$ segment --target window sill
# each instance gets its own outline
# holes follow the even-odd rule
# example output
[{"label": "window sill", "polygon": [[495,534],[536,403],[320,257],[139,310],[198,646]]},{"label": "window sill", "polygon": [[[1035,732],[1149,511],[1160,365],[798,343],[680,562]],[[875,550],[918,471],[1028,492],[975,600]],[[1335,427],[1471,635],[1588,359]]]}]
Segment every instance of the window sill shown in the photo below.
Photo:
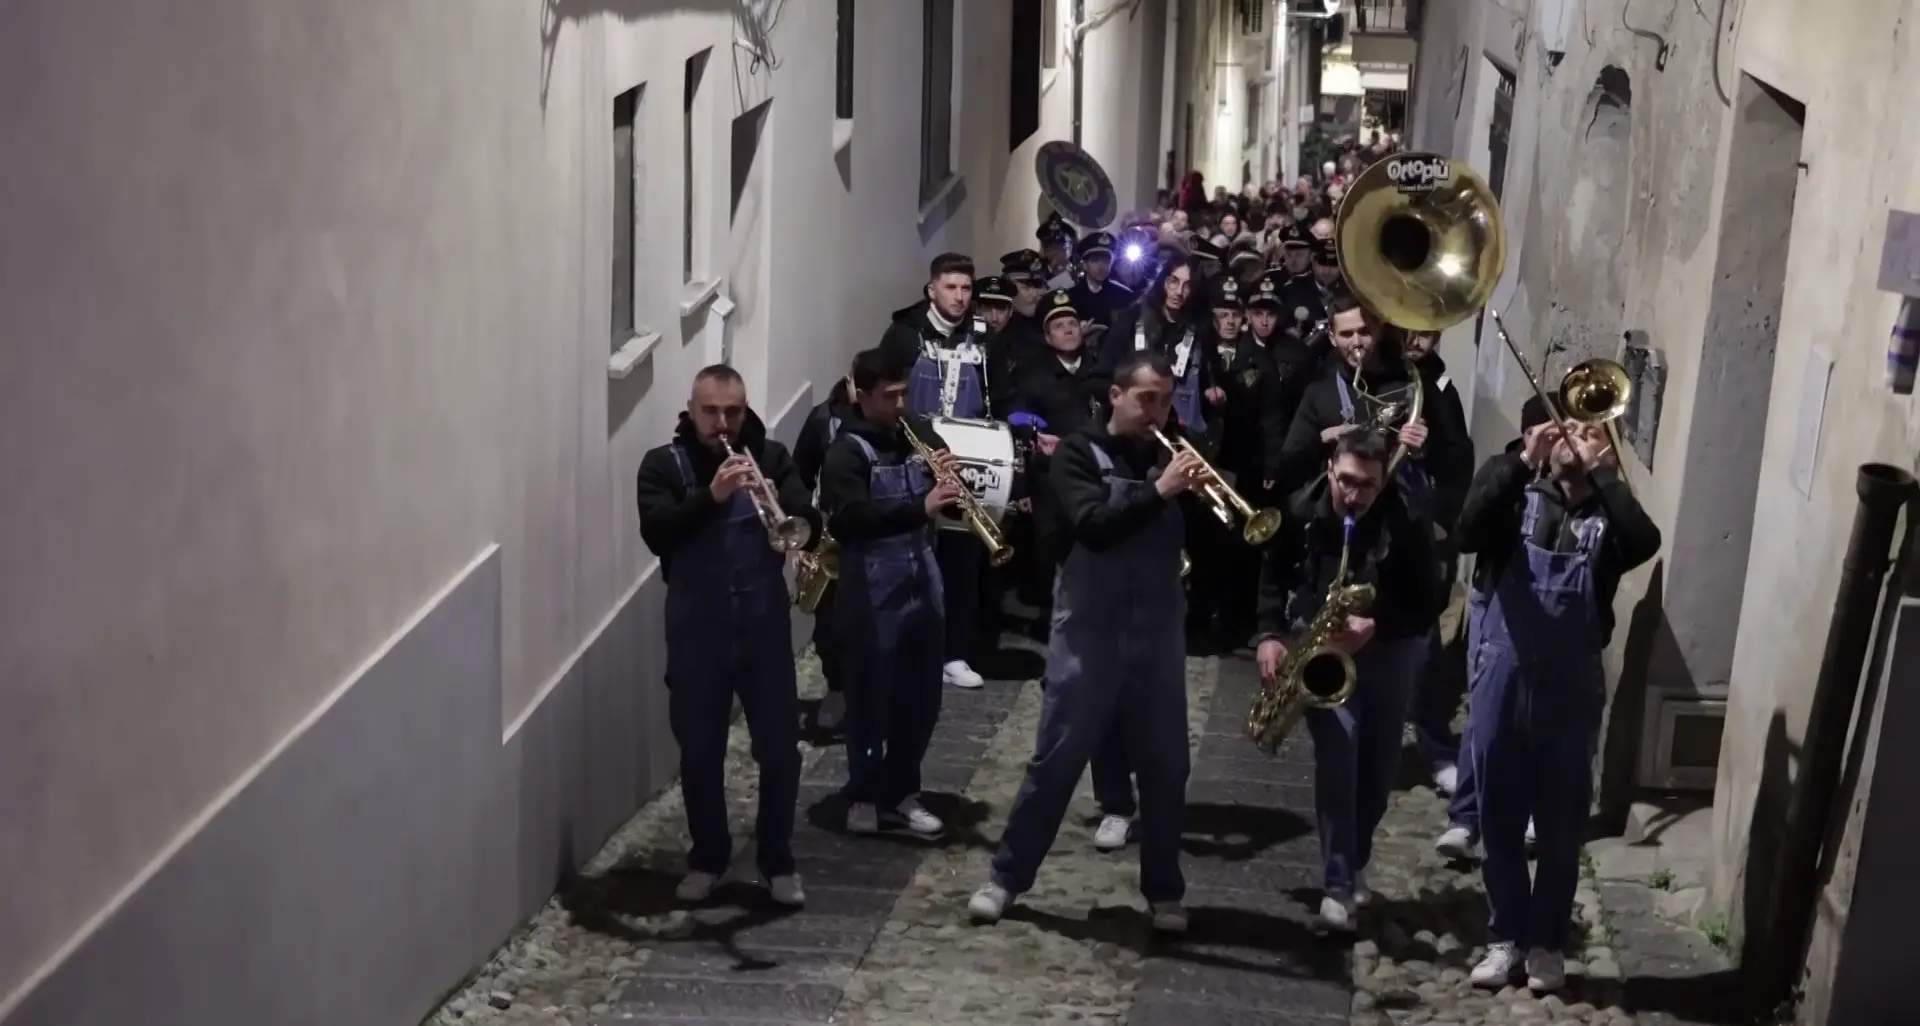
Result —
[{"label": "window sill", "polygon": [[837,155],[848,149],[852,142],[853,136],[854,122],[851,118],[841,119],[836,118],[833,124],[832,131],[832,152]]},{"label": "window sill", "polygon": [[646,359],[663,338],[662,334],[653,330],[632,335],[610,356],[607,369],[609,380],[622,380],[627,378],[638,365]]},{"label": "window sill", "polygon": [[680,317],[685,318],[692,317],[717,296],[725,283],[724,276],[716,276],[710,280],[704,281],[697,280],[687,283],[678,307]]},{"label": "window sill", "polygon": [[955,190],[960,187],[964,177],[958,173],[950,173],[920,206],[917,218],[918,226],[923,227],[936,215],[944,209]]}]

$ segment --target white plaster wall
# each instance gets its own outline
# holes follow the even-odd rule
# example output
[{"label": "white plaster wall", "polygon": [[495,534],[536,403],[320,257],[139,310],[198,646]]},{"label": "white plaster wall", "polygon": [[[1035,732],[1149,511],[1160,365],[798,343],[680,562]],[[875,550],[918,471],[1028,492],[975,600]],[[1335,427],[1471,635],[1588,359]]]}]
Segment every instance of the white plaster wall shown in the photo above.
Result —
[{"label": "white plaster wall", "polygon": [[[0,11],[0,129],[11,141],[0,168],[0,566],[0,780],[0,878],[34,884],[0,888],[0,999],[141,875],[482,548],[502,546],[502,721],[520,724],[653,561],[637,538],[631,483],[640,455],[670,432],[693,371],[721,351],[721,330],[769,421],[879,338],[888,312],[913,297],[928,256],[950,246],[992,259],[1031,240],[1037,202],[1031,148],[1069,134],[1067,77],[1047,91],[1042,131],[1018,152],[1006,153],[1007,0],[968,0],[957,20],[961,200],[936,224],[918,224],[920,4],[859,4],[851,187],[843,185],[832,148],[835,12],[826,2],[781,4],[768,66],[736,47],[733,3],[561,0],[546,5],[409,0],[208,0],[183,7],[23,0]],[[613,95],[647,84],[638,146],[648,166],[638,320],[664,337],[627,380],[608,381]],[[681,317],[682,62],[711,47],[698,113],[703,275],[723,276],[732,318]],[[1118,180],[1152,181],[1126,152],[1133,137],[1158,138],[1157,113],[1126,90],[1101,88],[1085,95],[1084,126]],[[737,215],[728,215],[730,121],[772,99],[754,171]],[[1153,2],[1092,36],[1110,82],[1164,17]]]},{"label": "white plaster wall", "polygon": [[[1520,38],[1518,91],[1504,205],[1514,246],[1509,273],[1495,297],[1536,348],[1560,294],[1587,287],[1591,269],[1555,260],[1555,251],[1571,245],[1569,149],[1583,98],[1606,63],[1628,69],[1635,87],[1627,239],[1614,260],[1624,285],[1623,325],[1644,329],[1666,352],[1669,368],[1656,467],[1628,461],[1643,503],[1671,535],[1692,431],[1763,431],[1764,453],[1716,798],[1711,914],[1739,922],[1753,811],[1770,722],[1779,715],[1794,746],[1802,735],[1855,500],[1854,469],[1867,460],[1913,466],[1920,435],[1914,402],[1887,394],[1882,382],[1887,332],[1897,303],[1874,288],[1887,210],[1920,206],[1920,176],[1912,165],[1903,113],[1920,88],[1910,37],[1887,29],[1920,14],[1912,0],[1869,0],[1844,6],[1809,0],[1755,0],[1731,6],[1719,26],[1683,7],[1662,31],[1676,46],[1664,69],[1656,68],[1656,44],[1621,29],[1618,2],[1592,2],[1557,66],[1501,4],[1451,0],[1430,5],[1423,59],[1466,62],[1464,100],[1456,65],[1442,75],[1422,69],[1418,137],[1425,146],[1471,147],[1477,57]],[[1802,173],[1796,198],[1769,414],[1763,424],[1693,424],[1691,409],[1713,280],[1733,113],[1719,95],[1733,93],[1744,71],[1807,104]],[[1835,360],[1811,497],[1803,497],[1788,480],[1807,353],[1817,344]],[[1490,334],[1482,338],[1474,420],[1480,449],[1509,438],[1526,387]],[[1625,582],[1617,606],[1623,626],[1650,582],[1646,571]]]}]

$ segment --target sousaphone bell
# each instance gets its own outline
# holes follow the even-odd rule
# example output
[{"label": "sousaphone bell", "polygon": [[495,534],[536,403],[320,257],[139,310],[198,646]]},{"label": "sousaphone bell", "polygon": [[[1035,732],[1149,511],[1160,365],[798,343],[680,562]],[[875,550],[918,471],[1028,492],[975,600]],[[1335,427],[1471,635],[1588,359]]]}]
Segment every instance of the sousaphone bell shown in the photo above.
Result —
[{"label": "sousaphone bell", "polygon": [[1104,229],[1118,217],[1118,196],[1110,178],[1099,163],[1077,145],[1068,141],[1053,141],[1040,146],[1035,159],[1036,176],[1043,196],[1061,216],[1071,224],[1087,230]]}]

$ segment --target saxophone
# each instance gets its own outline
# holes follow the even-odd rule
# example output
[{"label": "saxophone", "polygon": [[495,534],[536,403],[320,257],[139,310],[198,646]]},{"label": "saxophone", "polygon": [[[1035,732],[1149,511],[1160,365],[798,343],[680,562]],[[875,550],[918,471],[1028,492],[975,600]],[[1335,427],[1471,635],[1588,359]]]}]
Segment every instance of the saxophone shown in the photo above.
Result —
[{"label": "saxophone", "polygon": [[796,560],[794,606],[804,613],[812,616],[816,613],[829,587],[839,576],[840,547],[823,526],[819,543],[813,550],[802,552]]},{"label": "saxophone", "polygon": [[958,494],[959,515],[966,528],[978,537],[986,547],[990,566],[999,568],[1010,562],[1014,554],[1014,548],[1006,542],[998,525],[972,490],[956,473],[937,462],[930,447],[916,435],[904,418],[900,428],[913,449],[926,463],[937,481],[953,484]]},{"label": "saxophone", "polygon": [[1355,518],[1348,514],[1343,523],[1343,545],[1340,565],[1322,608],[1302,633],[1293,639],[1273,681],[1264,681],[1245,722],[1248,735],[1265,754],[1273,754],[1309,708],[1334,708],[1349,699],[1358,680],[1352,656],[1330,645],[1330,640],[1345,630],[1348,617],[1364,613],[1371,605],[1376,593],[1372,585],[1348,583],[1349,559]]}]

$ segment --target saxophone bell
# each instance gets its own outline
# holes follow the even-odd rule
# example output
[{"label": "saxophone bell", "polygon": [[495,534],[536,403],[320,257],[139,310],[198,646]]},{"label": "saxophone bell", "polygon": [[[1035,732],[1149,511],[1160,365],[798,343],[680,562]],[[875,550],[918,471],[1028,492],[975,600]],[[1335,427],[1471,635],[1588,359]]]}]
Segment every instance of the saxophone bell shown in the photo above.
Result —
[{"label": "saxophone bell", "polygon": [[812,550],[801,553],[796,562],[794,606],[807,616],[816,614],[827,592],[839,575],[840,548],[832,536],[823,529],[819,544]]},{"label": "saxophone bell", "polygon": [[1346,518],[1341,565],[1317,615],[1292,641],[1272,681],[1264,681],[1245,723],[1248,735],[1264,753],[1273,754],[1310,708],[1335,708],[1350,699],[1358,680],[1353,656],[1331,644],[1334,638],[1345,630],[1348,618],[1362,613],[1372,605],[1376,593],[1372,585],[1347,583],[1354,516]]}]

